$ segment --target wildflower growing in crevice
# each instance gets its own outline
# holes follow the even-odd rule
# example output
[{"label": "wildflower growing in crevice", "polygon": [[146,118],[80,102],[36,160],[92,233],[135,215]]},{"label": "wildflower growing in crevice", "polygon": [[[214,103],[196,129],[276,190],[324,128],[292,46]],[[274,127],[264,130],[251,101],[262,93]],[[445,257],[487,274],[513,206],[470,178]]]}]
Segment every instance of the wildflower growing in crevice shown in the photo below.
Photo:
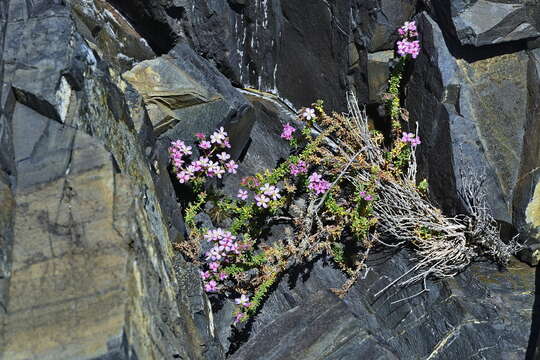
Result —
[{"label": "wildflower growing in crevice", "polygon": [[281,135],[281,138],[288,140],[292,140],[292,135],[296,130],[296,128],[292,127],[288,122],[287,124],[283,126],[283,131]]},{"label": "wildflower growing in crevice", "polygon": [[204,287],[205,291],[210,293],[213,292],[217,292],[218,290],[217,286],[217,282],[213,280],[211,280],[207,283],[206,283]]},{"label": "wildflower growing in crevice", "polygon": [[403,26],[397,30],[400,35],[402,39],[397,42],[397,52],[402,58],[410,54],[412,58],[416,58],[419,54],[420,50],[420,41],[415,39],[418,35],[416,24],[413,20],[413,22],[405,22]]},{"label": "wildflower growing in crevice", "polygon": [[259,207],[266,208],[268,208],[268,203],[270,202],[270,198],[269,198],[263,194],[259,194],[255,196],[256,205]]},{"label": "wildflower growing in crevice", "polygon": [[412,133],[403,132],[402,135],[401,141],[406,142],[404,143],[409,143],[414,147],[421,144],[420,138],[414,134]]}]

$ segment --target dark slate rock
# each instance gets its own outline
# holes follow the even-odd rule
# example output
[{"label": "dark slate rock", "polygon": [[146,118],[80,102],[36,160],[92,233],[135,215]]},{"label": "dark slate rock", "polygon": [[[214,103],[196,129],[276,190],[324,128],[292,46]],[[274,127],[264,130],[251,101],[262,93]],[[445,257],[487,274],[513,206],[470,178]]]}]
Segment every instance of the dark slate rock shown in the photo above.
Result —
[{"label": "dark slate rock", "polygon": [[285,359],[301,359],[310,360],[343,359],[399,359],[395,355],[388,351],[371,332],[362,327],[343,301],[328,291],[323,290],[313,294],[313,296],[297,306],[287,311],[271,321],[244,345],[231,359],[239,360],[264,359],[272,360]]},{"label": "dark slate rock", "polygon": [[[312,352],[311,341],[317,337],[317,322],[308,318],[313,311],[325,319],[325,309],[332,306],[337,320],[325,323],[326,333],[333,334],[341,330],[344,322],[353,326],[351,331],[357,334],[354,340],[342,349],[326,355],[330,358],[356,359],[357,353],[365,354],[362,359],[449,359],[484,357],[492,359],[523,359],[527,348],[534,295],[534,270],[518,262],[513,262],[508,272],[499,272],[489,264],[476,265],[454,279],[435,283],[428,281],[427,286],[430,292],[414,297],[421,290],[420,286],[400,290],[392,288],[378,297],[373,296],[376,292],[406,271],[410,266],[405,252],[395,254],[376,254],[369,263],[371,267],[365,279],[359,279],[343,300],[348,310],[344,309],[337,298],[319,310],[311,308],[322,298],[320,291],[339,287],[345,280],[344,274],[321,259],[310,266],[291,272],[285,276],[263,306],[261,311],[252,324],[248,339],[233,356],[234,359],[264,359],[268,356],[286,359],[287,345],[295,349],[295,354],[308,354],[318,359],[321,353]],[[303,338],[297,345],[290,345],[289,340],[299,333]],[[342,311],[350,312],[345,321],[339,318]],[[299,312],[306,313],[305,318],[300,319],[295,316]]]},{"label": "dark slate rock", "polygon": [[[143,1],[137,0],[132,2],[112,1],[126,16],[143,36],[148,39],[150,44],[158,54],[166,53],[176,41],[188,42],[196,52],[214,63],[219,70],[239,86],[252,88],[277,94],[298,106],[306,106],[318,99],[323,99],[330,109],[345,110],[345,93],[348,83],[356,88],[360,99],[365,99],[367,95],[365,79],[360,76],[347,78],[349,66],[353,64],[348,57],[350,44],[353,40],[353,25],[350,14],[351,8],[350,0],[325,1],[321,0],[307,2],[299,0],[281,1],[256,0],[243,3],[223,0],[200,1],[192,0]],[[157,40],[153,29],[163,29],[160,33],[165,35]],[[359,49],[360,57],[365,58],[365,50]]]},{"label": "dark slate rock", "polygon": [[537,97],[527,95],[533,93],[539,85],[531,68],[535,64],[525,50],[470,62],[453,57],[447,47],[442,33],[437,24],[425,13],[418,17],[423,48],[419,57],[414,63],[414,69],[408,85],[406,105],[413,119],[418,121],[423,144],[419,147],[420,177],[428,178],[431,194],[447,212],[452,213],[463,208],[457,194],[461,188],[460,172],[468,172],[469,167],[480,173],[485,173],[488,202],[496,219],[524,230],[520,218],[532,197],[531,185],[523,192],[522,183],[524,171],[520,169],[523,161],[530,170],[538,160],[537,140],[529,136],[529,129],[534,129],[538,123],[538,117],[528,109],[536,107]]},{"label": "dark slate rock", "polygon": [[453,36],[463,45],[480,46],[498,44],[536,37],[540,36],[540,4],[535,1],[512,0],[506,1],[472,0],[463,0],[457,1],[443,0],[429,2],[433,13],[444,26],[445,31]]}]

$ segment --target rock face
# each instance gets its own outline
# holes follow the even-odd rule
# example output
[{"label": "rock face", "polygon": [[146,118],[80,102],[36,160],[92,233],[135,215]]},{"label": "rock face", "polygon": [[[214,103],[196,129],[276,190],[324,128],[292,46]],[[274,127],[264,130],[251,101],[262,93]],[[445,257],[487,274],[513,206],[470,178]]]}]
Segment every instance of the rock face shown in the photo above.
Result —
[{"label": "rock face", "polygon": [[54,3],[30,4],[24,1],[9,1],[3,20],[1,141],[2,257],[0,359],[161,359],[172,356],[188,359],[221,358],[221,350],[213,341],[208,321],[209,311],[196,272],[172,251],[172,242],[184,234],[181,225],[171,219],[173,208],[161,205],[160,198],[174,193],[166,172],[158,176],[152,169],[144,145],[154,143],[152,124],[128,110],[123,90],[129,86],[117,76],[122,64],[107,61],[99,41],[79,27],[75,11]]},{"label": "rock face", "polygon": [[[537,228],[531,214],[527,219],[527,208],[534,209],[534,191],[537,181],[537,170],[540,164],[537,140],[533,140],[540,122],[538,114],[538,65],[537,50],[529,51],[524,50],[474,61],[454,58],[446,45],[443,34],[437,23],[426,14],[422,14],[418,18],[424,48],[422,53],[415,63],[408,89],[407,106],[413,119],[418,121],[424,144],[420,151],[424,172],[420,175],[428,178],[432,192],[445,210],[450,211],[462,208],[458,194],[461,190],[461,173],[467,173],[472,169],[479,173],[485,173],[489,204],[496,219],[516,227],[524,237],[536,236]],[[440,168],[441,162],[449,165]]]},{"label": "rock face", "polygon": [[463,45],[481,46],[497,44],[532,38],[540,36],[540,4],[535,1],[514,0],[506,1],[474,0],[456,1],[445,0],[430,3],[433,11],[449,32]]},{"label": "rock face", "polygon": [[220,183],[225,193],[236,194],[239,178],[276,165],[289,154],[288,143],[279,137],[284,123],[295,121],[295,109],[322,97],[328,110],[345,110],[345,90],[353,88],[362,102],[380,103],[397,28],[424,4],[436,20],[426,13],[418,15],[423,50],[413,66],[406,92],[410,118],[420,123],[422,175],[429,178],[431,193],[449,213],[459,210],[460,172],[470,166],[487,174],[488,199],[497,219],[518,229],[531,242],[523,257],[535,264],[540,258],[540,52],[535,47],[539,20],[537,2],[497,1],[418,1],[294,0],[130,0],[5,0],[0,5],[0,329],[0,359],[266,359],[448,359],[465,358],[520,359],[537,357],[540,322],[533,270],[516,259],[504,273],[489,264],[478,264],[451,280],[427,284],[429,292],[413,297],[421,288],[391,289],[377,297],[378,291],[409,268],[407,253],[379,253],[371,259],[370,270],[342,300],[328,290],[341,286],[345,276],[323,258],[283,276],[245,332],[231,328],[231,301],[214,308],[203,291],[197,267],[172,248],[187,235],[180,205],[186,196],[169,175],[167,149],[172,139],[193,140],[192,133],[225,127],[231,136],[233,157],[241,164],[239,172]]},{"label": "rock face", "polygon": [[[210,1],[186,0],[177,1],[137,0],[128,2],[113,0],[112,2],[131,19],[133,24],[137,24],[147,32],[151,29],[164,29],[149,34],[149,42],[158,53],[167,53],[177,41],[188,42],[195,51],[211,61],[236,84],[278,94],[298,106],[304,106],[322,98],[331,109],[345,110],[344,96],[347,86],[349,65],[355,60],[347,58],[347,50],[353,38],[354,25],[350,15],[351,0],[324,1],[320,0],[306,2],[302,0],[272,1],[265,0],[243,1],[214,0]],[[360,77],[350,77],[349,81],[354,82],[360,99],[365,99],[367,92],[365,81]],[[365,58],[365,52],[361,49],[359,54]],[[162,32],[171,36],[161,36]]]},{"label": "rock face", "polygon": [[389,290],[376,298],[376,293],[409,267],[405,254],[379,254],[371,264],[372,268],[365,279],[359,280],[343,300],[325,291],[345,281],[342,273],[319,259],[310,269],[286,276],[264,305],[260,314],[252,325],[251,336],[231,358],[236,360],[259,359],[442,359],[455,359],[458,355],[467,358],[483,357],[493,359],[525,359],[529,327],[520,325],[528,322],[534,298],[530,288],[535,276],[525,264],[513,263],[509,272],[498,273],[489,265],[474,266],[470,271],[448,282],[428,283],[428,293],[403,301],[421,291],[420,287],[403,291]]}]

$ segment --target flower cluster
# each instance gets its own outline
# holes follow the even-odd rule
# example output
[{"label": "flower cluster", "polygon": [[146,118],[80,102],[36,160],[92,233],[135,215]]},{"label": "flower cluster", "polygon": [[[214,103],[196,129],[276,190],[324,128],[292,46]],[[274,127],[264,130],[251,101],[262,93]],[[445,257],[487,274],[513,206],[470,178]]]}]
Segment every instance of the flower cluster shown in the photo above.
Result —
[{"label": "flower cluster", "polygon": [[290,166],[290,174],[293,176],[297,176],[301,174],[306,174],[308,170],[307,163],[304,161],[301,160],[296,163],[297,164],[291,163]]},{"label": "flower cluster", "polygon": [[287,124],[283,126],[283,131],[281,135],[281,138],[288,140],[292,140],[292,135],[296,130],[296,128],[295,128],[288,123]]},{"label": "flower cluster", "polygon": [[205,282],[204,288],[207,293],[219,292],[219,282],[222,282],[228,278],[228,274],[221,271],[224,265],[230,263],[234,257],[240,255],[241,251],[247,248],[249,246],[238,242],[236,237],[230,232],[219,228],[214,230],[210,230],[203,236],[207,241],[215,244],[210,250],[205,253],[207,264],[209,270],[200,272],[201,277]]},{"label": "flower cluster", "polygon": [[206,140],[206,135],[198,132],[195,136],[199,141],[198,146],[201,150],[202,154],[197,160],[187,163],[187,159],[192,153],[192,147],[186,145],[182,140],[173,141],[169,149],[169,156],[177,178],[180,183],[186,183],[201,175],[220,178],[226,173],[236,174],[238,167],[234,160],[230,160],[231,156],[222,149],[231,147],[228,138],[227,132],[222,127],[210,136],[210,140]]},{"label": "flower cluster", "polygon": [[371,201],[373,200],[373,196],[369,194],[364,191],[360,191],[359,193],[360,197],[366,201]]},{"label": "flower cluster", "polygon": [[323,179],[322,180],[322,176],[315,172],[310,175],[309,180],[308,188],[312,190],[318,195],[318,194],[322,194],[329,190],[331,184],[327,181]]},{"label": "flower cluster", "polygon": [[402,135],[401,141],[406,142],[404,143],[409,143],[414,147],[421,144],[420,138],[414,134],[412,133],[403,132]]},{"label": "flower cluster", "polygon": [[399,33],[402,39],[397,42],[398,54],[403,57],[409,54],[414,58],[416,58],[420,51],[420,45],[419,41],[413,38],[418,36],[416,25],[414,21],[412,22],[406,22],[402,27],[398,29],[398,33]]},{"label": "flower cluster", "polygon": [[254,198],[257,206],[263,208],[267,208],[270,201],[273,200],[277,200],[281,197],[280,193],[280,189],[267,183],[259,189],[260,193],[256,194]]}]

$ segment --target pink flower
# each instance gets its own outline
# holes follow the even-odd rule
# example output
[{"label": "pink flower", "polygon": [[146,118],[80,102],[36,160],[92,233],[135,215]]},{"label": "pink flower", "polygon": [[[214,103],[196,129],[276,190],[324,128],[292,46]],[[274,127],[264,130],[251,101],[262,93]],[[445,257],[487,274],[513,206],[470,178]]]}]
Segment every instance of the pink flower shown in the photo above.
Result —
[{"label": "pink flower", "polygon": [[176,176],[180,183],[183,183],[181,184],[188,182],[191,178],[191,177],[189,173],[185,171],[181,171],[181,172],[176,175]]},{"label": "pink flower", "polygon": [[209,278],[210,277],[210,273],[208,271],[202,272],[204,271],[200,271],[200,275],[203,280],[205,280]]},{"label": "pink flower", "polygon": [[214,272],[218,272],[216,271],[218,270],[220,265],[218,264],[220,263],[215,262],[211,262],[209,265],[210,270]]},{"label": "pink flower", "polygon": [[238,324],[240,322],[244,319],[245,315],[244,313],[239,313],[235,316],[234,323],[234,324]]},{"label": "pink flower", "polygon": [[201,140],[204,140],[206,137],[207,136],[203,133],[197,133],[196,132],[195,137]]},{"label": "pink flower", "polygon": [[414,147],[421,144],[420,138],[414,134],[413,133],[409,133],[403,132],[403,137],[402,135],[401,141],[406,142],[404,143],[409,143]]},{"label": "pink flower", "polygon": [[207,292],[216,292],[217,290],[217,285],[216,281],[212,280],[205,284],[204,289]]},{"label": "pink flower", "polygon": [[210,149],[211,147],[211,143],[208,141],[201,141],[201,142],[198,146],[202,149]]},{"label": "pink flower", "polygon": [[364,197],[365,202],[366,201],[370,201],[373,200],[373,197],[370,195],[368,195]]},{"label": "pink flower", "polygon": [[309,120],[313,119],[316,117],[315,112],[315,110],[311,108],[306,108],[302,114],[301,115],[304,119]]},{"label": "pink flower", "polygon": [[268,207],[268,203],[270,202],[270,198],[267,197],[263,194],[259,194],[255,196],[256,205],[259,207],[266,208]]},{"label": "pink flower", "polygon": [[243,307],[248,307],[252,304],[250,303],[249,302],[249,297],[243,294],[242,294],[240,298],[235,299],[235,303],[238,305],[245,306]]},{"label": "pink flower", "polygon": [[287,124],[283,126],[283,131],[281,135],[281,138],[288,140],[292,140],[292,134],[297,130],[288,123]]},{"label": "pink flower", "polygon": [[237,173],[238,165],[234,162],[236,161],[232,160],[225,164],[225,165],[227,169],[228,173],[235,174]]},{"label": "pink flower", "polygon": [[221,145],[225,144],[226,139],[228,135],[227,136],[227,132],[225,132],[223,127],[221,127],[221,128],[213,133],[210,137],[211,143],[216,143]]},{"label": "pink flower", "polygon": [[219,279],[222,281],[228,278],[230,276],[226,273],[221,272],[219,275]]},{"label": "pink flower", "polygon": [[228,160],[231,156],[227,153],[225,152],[221,152],[223,153],[217,154],[217,158],[222,161],[224,162]]},{"label": "pink flower", "polygon": [[248,197],[248,191],[240,189],[238,192],[237,197],[241,199],[242,200],[246,200]]},{"label": "pink flower", "polygon": [[296,176],[300,174],[302,174],[307,173],[308,169],[307,170],[307,165],[304,161],[300,161],[296,164],[290,164],[290,171],[291,175]]},{"label": "pink flower", "polygon": [[308,188],[312,190],[318,195],[324,193],[329,190],[329,189],[331,185],[328,181],[322,179],[321,175],[320,175],[315,172],[309,177],[309,181]]}]

